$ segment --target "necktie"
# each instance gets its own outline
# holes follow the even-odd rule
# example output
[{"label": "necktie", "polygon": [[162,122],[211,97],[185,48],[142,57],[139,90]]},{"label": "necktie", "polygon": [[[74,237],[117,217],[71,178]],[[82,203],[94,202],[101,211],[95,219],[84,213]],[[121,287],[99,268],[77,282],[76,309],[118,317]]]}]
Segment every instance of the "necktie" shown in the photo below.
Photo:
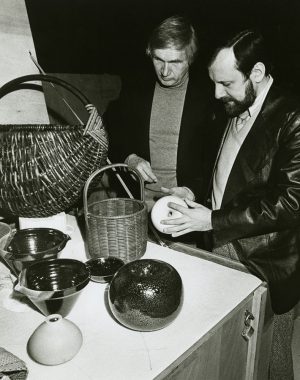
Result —
[{"label": "necktie", "polygon": [[245,124],[250,118],[249,111],[247,111],[237,117],[236,120],[236,122],[234,126],[234,130],[237,134]]}]

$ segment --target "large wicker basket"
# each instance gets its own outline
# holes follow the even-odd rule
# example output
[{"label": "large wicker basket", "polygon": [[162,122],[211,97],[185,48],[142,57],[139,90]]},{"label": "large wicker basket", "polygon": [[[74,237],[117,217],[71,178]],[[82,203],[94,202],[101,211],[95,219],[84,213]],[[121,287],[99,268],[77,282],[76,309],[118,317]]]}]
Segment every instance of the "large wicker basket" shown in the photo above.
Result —
[{"label": "large wicker basket", "polygon": [[[130,168],[125,164],[112,164],[97,170],[90,176],[85,185],[83,193],[83,202],[89,255],[92,257],[99,257],[116,256],[127,262],[140,258],[145,253],[146,249],[148,233],[148,216],[146,203],[144,201],[144,191],[143,182],[138,172],[132,168]],[[141,200],[126,198],[110,198],[90,203],[88,203],[88,191],[91,181],[99,174],[109,169],[113,169],[117,167],[124,167],[135,174],[139,180],[141,196]]]},{"label": "large wicker basket", "polygon": [[82,93],[70,84],[58,78],[46,75],[37,75],[22,76],[9,82],[0,88],[0,98],[9,93],[23,86],[25,82],[36,81],[44,81],[57,84],[72,93],[85,107],[89,117],[86,125],[54,125],[50,124],[40,125],[0,125],[0,206],[6,213],[24,217],[46,217],[65,211],[76,203],[81,196],[81,192],[88,177],[98,168],[105,165],[108,145],[107,136],[100,117],[96,109]]}]

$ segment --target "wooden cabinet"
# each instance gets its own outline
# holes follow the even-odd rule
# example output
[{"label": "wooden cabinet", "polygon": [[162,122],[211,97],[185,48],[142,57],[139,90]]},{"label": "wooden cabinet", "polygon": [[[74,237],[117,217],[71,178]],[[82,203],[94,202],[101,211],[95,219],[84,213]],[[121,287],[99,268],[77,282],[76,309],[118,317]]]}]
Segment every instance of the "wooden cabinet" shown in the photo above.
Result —
[{"label": "wooden cabinet", "polygon": [[[273,328],[273,313],[271,309],[267,285],[263,284],[248,297],[231,313],[226,316],[221,324],[215,326],[199,344],[192,348],[187,358],[183,361],[167,375],[162,374],[158,379],[174,379],[232,380],[266,380],[268,376],[268,369]],[[236,261],[179,243],[174,243],[169,245],[174,249],[199,258],[217,263],[226,267],[248,273],[247,267]]]},{"label": "wooden cabinet", "polygon": [[[167,374],[165,370],[157,379],[166,379],[179,380],[183,379],[190,380],[198,379],[209,380],[221,380],[264,379],[262,372],[258,378],[257,365],[258,354],[257,345],[258,340],[257,333],[259,325],[259,312],[256,302],[261,302],[256,298],[265,297],[266,289],[260,289],[251,297],[234,310],[231,315],[228,315],[221,324],[210,331],[205,338],[200,341],[193,347],[189,351],[186,358]],[[254,319],[251,323],[251,327],[255,330],[249,340],[245,340],[242,336],[242,332],[248,326],[245,326],[245,317],[248,311],[254,312]],[[266,367],[263,371],[267,371]]]}]

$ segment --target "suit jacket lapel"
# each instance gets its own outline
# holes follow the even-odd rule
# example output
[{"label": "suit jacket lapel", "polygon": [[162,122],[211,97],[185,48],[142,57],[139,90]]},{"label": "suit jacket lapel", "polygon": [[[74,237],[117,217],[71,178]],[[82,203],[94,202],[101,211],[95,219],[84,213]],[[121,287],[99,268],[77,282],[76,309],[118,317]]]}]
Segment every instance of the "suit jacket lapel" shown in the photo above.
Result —
[{"label": "suit jacket lapel", "polygon": [[264,164],[268,158],[273,145],[275,134],[271,132],[277,127],[278,123],[273,111],[274,96],[276,99],[276,91],[271,91],[271,88],[262,108],[241,147],[235,161],[228,179],[224,193],[222,202],[222,206],[226,204],[237,194],[251,182],[257,175],[259,170]]},{"label": "suit jacket lapel", "polygon": [[254,178],[256,174],[256,168],[258,167],[262,157],[261,155],[263,148],[263,142],[265,139],[265,132],[262,126],[262,118],[259,114],[247,136],[237,156],[230,173],[225,189],[222,202],[222,206],[225,204],[244,188],[246,184]]}]

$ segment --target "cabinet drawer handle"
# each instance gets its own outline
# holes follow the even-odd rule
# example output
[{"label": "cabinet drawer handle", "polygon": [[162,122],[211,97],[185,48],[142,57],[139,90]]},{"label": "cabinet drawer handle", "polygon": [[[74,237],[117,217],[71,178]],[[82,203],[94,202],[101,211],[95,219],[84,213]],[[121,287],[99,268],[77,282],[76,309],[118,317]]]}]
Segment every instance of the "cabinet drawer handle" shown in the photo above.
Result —
[{"label": "cabinet drawer handle", "polygon": [[251,325],[251,320],[252,322],[255,318],[253,314],[249,311],[247,310],[245,311],[244,320],[244,327],[241,335],[245,339],[243,340],[249,341],[254,332],[254,328]]}]

